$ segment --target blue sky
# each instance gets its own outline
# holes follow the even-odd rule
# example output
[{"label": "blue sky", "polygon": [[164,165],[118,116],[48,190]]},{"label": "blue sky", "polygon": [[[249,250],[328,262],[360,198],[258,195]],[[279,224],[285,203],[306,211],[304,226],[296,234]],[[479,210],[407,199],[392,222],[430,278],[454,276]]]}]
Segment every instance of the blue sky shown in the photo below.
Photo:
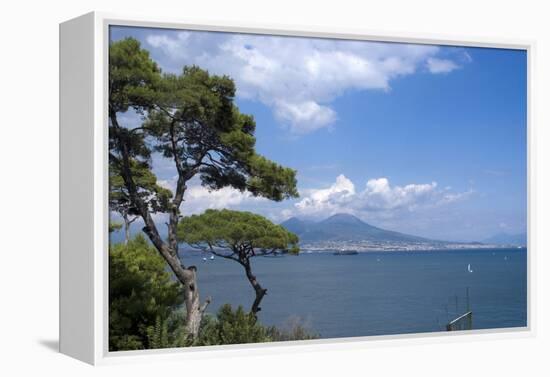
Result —
[{"label": "blue sky", "polygon": [[[198,213],[208,208],[229,208],[256,211],[278,222],[292,216],[321,219],[338,212],[351,213],[376,226],[432,238],[454,240],[481,240],[497,233],[520,233],[526,231],[526,57],[525,51],[331,40],[124,27],[113,27],[110,34],[113,41],[130,36],[137,38],[165,72],[179,72],[185,64],[196,64],[216,74],[227,74],[235,80],[238,89],[236,101],[242,112],[253,114],[257,123],[257,149],[259,153],[297,170],[301,198],[275,203],[229,189],[210,193],[192,181],[182,210],[183,214]],[[175,171],[169,162],[157,156],[153,160],[154,169],[161,182],[168,187],[173,186]],[[129,127],[140,120],[135,114],[128,113],[121,116]]]}]

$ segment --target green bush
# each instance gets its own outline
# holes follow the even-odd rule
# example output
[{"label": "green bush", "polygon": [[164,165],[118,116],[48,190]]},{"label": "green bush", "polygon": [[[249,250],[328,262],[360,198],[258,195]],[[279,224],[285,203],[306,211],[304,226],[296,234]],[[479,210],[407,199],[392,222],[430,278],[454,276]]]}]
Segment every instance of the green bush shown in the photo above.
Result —
[{"label": "green bush", "polygon": [[302,340],[317,339],[318,335],[309,331],[307,327],[301,324],[300,320],[296,317],[292,318],[283,328],[279,329],[273,326],[270,327],[261,325],[251,313],[246,312],[240,305],[234,312],[230,304],[225,304],[219,310],[215,317],[207,315],[203,319],[198,340],[192,345],[217,345],[268,342],[279,341]]},{"label": "green bush", "polygon": [[312,332],[306,324],[302,323],[301,318],[294,316],[289,318],[285,324],[279,328],[273,326],[273,327],[268,328],[268,336],[274,341],[282,341],[305,340],[317,339],[320,336],[316,333]]},{"label": "green bush", "polygon": [[247,312],[240,306],[233,312],[231,305],[225,304],[219,310],[216,317],[206,316],[203,320],[200,333],[199,338],[194,345],[209,345],[232,344],[267,342],[272,341],[267,333],[267,329],[259,323],[253,315]]},{"label": "green bush", "polygon": [[172,280],[170,275],[165,268],[165,262],[155,249],[149,244],[143,236],[138,235],[126,245],[120,244],[111,245],[109,252],[109,347],[110,351],[123,350],[129,350],[177,346],[182,343],[183,336],[181,332],[183,320],[181,313],[176,312],[182,303],[183,294],[180,284]]},{"label": "green bush", "polygon": [[185,311],[179,310],[172,313],[166,320],[158,316],[154,326],[149,326],[147,330],[148,348],[152,349],[163,348],[171,348],[189,346],[188,334],[185,330]]}]

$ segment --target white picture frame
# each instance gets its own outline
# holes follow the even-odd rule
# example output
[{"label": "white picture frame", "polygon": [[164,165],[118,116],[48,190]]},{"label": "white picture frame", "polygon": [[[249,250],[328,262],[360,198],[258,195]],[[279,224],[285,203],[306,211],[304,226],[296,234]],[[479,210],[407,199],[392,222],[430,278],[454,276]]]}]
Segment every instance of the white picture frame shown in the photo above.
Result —
[{"label": "white picture frame", "polygon": [[528,73],[528,106],[527,110],[528,156],[528,239],[532,240],[534,212],[533,201],[535,196],[533,180],[534,130],[531,121],[534,41],[498,40],[483,38],[466,38],[432,35],[371,32],[341,28],[332,29],[301,26],[261,25],[220,22],[213,24],[187,20],[174,20],[92,12],[60,24],[60,352],[91,364],[104,364],[165,359],[198,358],[249,354],[253,355],[276,352],[281,353],[291,352],[298,347],[303,350],[342,349],[377,346],[392,343],[468,341],[484,338],[504,338],[533,336],[535,332],[534,304],[533,299],[534,265],[537,252],[534,243],[528,242],[528,260],[527,326],[523,328],[487,330],[475,330],[467,332],[395,335],[286,342],[271,344],[253,344],[140,351],[108,352],[108,204],[107,129],[108,29],[110,25],[122,25],[177,29],[219,31],[361,40],[520,49],[527,51]]}]

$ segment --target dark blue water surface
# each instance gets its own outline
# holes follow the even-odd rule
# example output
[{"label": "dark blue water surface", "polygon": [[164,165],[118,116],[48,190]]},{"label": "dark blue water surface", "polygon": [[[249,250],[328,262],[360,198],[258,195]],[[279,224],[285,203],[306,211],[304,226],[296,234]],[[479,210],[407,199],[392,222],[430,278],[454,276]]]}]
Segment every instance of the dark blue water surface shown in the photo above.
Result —
[{"label": "dark blue water surface", "polygon": [[[263,324],[283,326],[297,316],[308,326],[323,337],[342,337],[443,331],[447,322],[466,311],[468,304],[473,313],[473,328],[480,329],[527,326],[527,249],[496,249],[492,250],[472,250],[409,252],[376,252],[345,256],[336,256],[329,253],[318,253],[279,257],[257,257],[252,260],[253,269],[259,281],[269,291],[263,301],[259,318]],[[199,254],[186,255],[186,264],[195,263],[198,268],[201,297],[212,296],[213,300],[208,312],[214,312],[223,304],[242,305],[248,309],[253,301],[254,294],[241,266],[234,262],[218,258],[204,262]],[[473,272],[467,272],[469,263]]]}]

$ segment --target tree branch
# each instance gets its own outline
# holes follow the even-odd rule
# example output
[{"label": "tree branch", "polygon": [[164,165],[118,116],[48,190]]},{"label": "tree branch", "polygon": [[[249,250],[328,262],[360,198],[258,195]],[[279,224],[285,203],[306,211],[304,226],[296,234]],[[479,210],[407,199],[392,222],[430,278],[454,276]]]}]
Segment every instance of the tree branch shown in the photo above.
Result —
[{"label": "tree branch", "polygon": [[216,252],[213,246],[210,242],[208,242],[209,252],[219,257],[232,260],[240,263],[239,259],[234,257],[234,251],[232,255],[227,255]]},{"label": "tree branch", "polygon": [[176,186],[176,192],[172,201],[170,210],[169,219],[168,238],[172,249],[177,252],[178,247],[177,234],[177,229],[179,210],[181,204],[183,200],[184,193],[186,189],[186,181],[184,172],[180,157],[177,150],[177,145],[174,126],[175,126],[175,120],[173,119],[169,126],[170,130],[171,151],[176,167],[178,174],[178,178]]},{"label": "tree branch", "polygon": [[201,314],[204,313],[204,312],[208,306],[211,302],[213,297],[209,296],[205,299],[204,303],[200,306],[199,310]]},{"label": "tree branch", "polygon": [[[120,127],[115,113],[111,109],[109,116],[113,127],[112,132],[117,143],[121,157],[120,161],[122,177],[128,190],[128,194],[132,203],[134,203],[144,222],[144,226],[143,230],[170,266],[174,272],[178,275],[178,266],[185,268],[181,263],[177,257],[177,250],[173,251],[161,238],[155,223],[152,218],[147,204],[143,202],[138,192],[138,190],[133,178],[130,161],[130,153],[126,141],[122,135]],[[183,282],[184,276],[180,273],[179,279]]]}]

